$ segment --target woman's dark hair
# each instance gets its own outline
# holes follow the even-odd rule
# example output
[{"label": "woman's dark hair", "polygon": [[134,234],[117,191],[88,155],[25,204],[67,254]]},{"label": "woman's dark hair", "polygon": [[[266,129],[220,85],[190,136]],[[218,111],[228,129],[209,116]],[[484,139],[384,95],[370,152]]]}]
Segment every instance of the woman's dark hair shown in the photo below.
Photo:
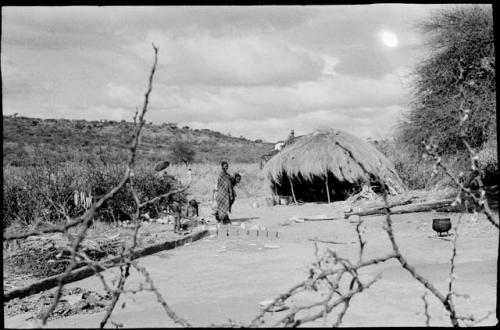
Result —
[{"label": "woman's dark hair", "polygon": [[224,164],[228,165],[228,162],[226,161],[222,161],[221,164],[221,166],[224,166]]},{"label": "woman's dark hair", "polygon": [[237,177],[241,178],[241,175],[239,173],[235,173],[234,176],[234,178],[238,178]]}]

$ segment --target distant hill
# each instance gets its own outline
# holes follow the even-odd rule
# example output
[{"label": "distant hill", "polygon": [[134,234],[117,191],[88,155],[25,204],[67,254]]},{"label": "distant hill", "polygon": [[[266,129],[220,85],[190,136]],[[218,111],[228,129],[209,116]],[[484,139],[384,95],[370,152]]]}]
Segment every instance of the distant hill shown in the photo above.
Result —
[{"label": "distant hill", "polygon": [[[9,116],[3,116],[3,165],[9,164],[15,166],[35,164],[86,160],[90,162],[99,161],[113,163],[125,160],[127,156],[126,148],[133,132],[133,123],[124,121],[119,122],[107,120],[95,121],[59,119],[45,119]],[[219,162],[224,159],[230,162],[249,163],[258,162],[261,156],[273,149],[273,144],[259,140],[252,141],[243,137],[234,137],[206,129],[192,129],[186,126],[180,128],[174,123],[165,123],[161,125],[154,125],[148,122],[143,128],[139,150],[140,159],[154,161],[167,160],[171,152],[169,147],[176,141],[182,141],[190,146],[196,153],[194,162]]]}]

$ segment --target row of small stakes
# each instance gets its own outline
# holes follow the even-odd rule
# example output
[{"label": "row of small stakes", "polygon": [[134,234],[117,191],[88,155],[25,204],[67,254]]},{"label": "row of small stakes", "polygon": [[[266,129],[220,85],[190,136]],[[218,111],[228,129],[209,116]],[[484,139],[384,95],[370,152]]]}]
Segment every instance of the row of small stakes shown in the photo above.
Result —
[{"label": "row of small stakes", "polygon": [[265,238],[263,237],[270,238],[279,238],[279,232],[277,231],[269,231],[246,229],[237,229],[235,230],[228,227],[225,228],[223,227],[219,228],[217,228],[216,232],[216,236],[234,236],[234,232],[236,232],[236,236],[240,236],[240,230],[243,237],[244,236],[253,236],[252,233],[255,233],[255,236]]}]

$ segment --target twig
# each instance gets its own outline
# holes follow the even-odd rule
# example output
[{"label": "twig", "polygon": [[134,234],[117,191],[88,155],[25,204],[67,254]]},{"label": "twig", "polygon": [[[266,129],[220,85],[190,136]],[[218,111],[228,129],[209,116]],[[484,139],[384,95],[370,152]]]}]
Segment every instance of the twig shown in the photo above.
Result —
[{"label": "twig", "polygon": [[149,285],[151,289],[155,294],[159,303],[161,304],[169,317],[175,322],[179,324],[184,327],[191,327],[191,324],[186,320],[178,316],[168,305],[161,295],[159,291],[155,286],[149,274],[145,268],[137,265],[136,263],[132,263],[132,266],[138,270],[144,277],[146,281]]},{"label": "twig", "polygon": [[[386,207],[386,225],[384,229],[386,231],[392,246],[394,253],[398,256],[396,257],[403,268],[407,270],[415,279],[421,283],[434,295],[440,300],[443,305],[450,313],[450,319],[453,326],[459,326],[456,312],[453,303],[443,295],[424,277],[417,272],[413,266],[411,266],[400,252],[399,247],[396,241],[392,226],[392,222],[390,208],[388,200],[388,193],[383,182],[379,176],[374,174],[374,178],[380,183],[383,196],[383,200]],[[360,162],[353,156],[351,151],[336,142],[336,144],[346,151],[351,158],[360,166],[365,173],[369,173],[361,162]]]},{"label": "twig", "polygon": [[[381,277],[378,276],[371,280],[367,283],[357,287],[355,289],[351,290],[344,295],[330,304],[327,304],[326,309],[327,313],[330,313],[335,307],[344,302],[348,299],[352,298],[355,294],[363,291],[368,288]],[[323,311],[322,311],[315,314],[307,316],[302,319],[293,321],[291,320],[287,321],[284,325],[287,326],[291,326],[296,327],[300,325],[317,319],[323,315]]]},{"label": "twig", "polygon": [[424,303],[424,314],[426,318],[426,326],[428,327],[430,326],[430,322],[429,307],[426,297],[427,296],[427,292],[426,292],[422,295],[422,299]]},{"label": "twig", "polygon": [[[144,124],[144,120],[143,118],[146,112],[150,93],[152,89],[152,81],[154,73],[156,69],[158,48],[153,45],[155,56],[154,62],[149,79],[148,89],[145,95],[144,105],[139,120],[139,124],[136,128],[130,148],[130,158],[124,175],[119,184],[112,189],[93,205],[91,207],[83,216],[74,221],[72,227],[83,222],[83,227],[78,234],[72,245],[71,261],[64,273],[60,278],[58,288],[53,302],[48,310],[43,316],[42,323],[45,325],[49,317],[55,308],[61,296],[64,280],[76,266],[76,257],[81,243],[84,238],[97,209],[99,209],[105,201],[113,197],[130,179],[131,173],[133,173],[132,168],[134,167],[137,147],[139,143],[139,138],[141,130]],[[70,224],[67,224],[61,229],[65,232]],[[124,273],[127,274],[125,278],[128,276],[127,271]]]},{"label": "twig", "polygon": [[489,311],[487,314],[480,318],[474,321],[467,325],[468,327],[473,326],[474,326],[485,320],[491,316],[491,315],[495,313],[494,311]]},{"label": "twig", "polygon": [[356,229],[358,240],[360,246],[359,257],[359,262],[361,262],[365,244],[366,244],[366,241],[363,240],[362,234],[360,228],[360,227],[363,222],[360,217],[360,219],[356,225]]},{"label": "twig", "polygon": [[452,252],[452,255],[450,259],[450,274],[448,288],[448,292],[446,298],[451,301],[452,300],[453,292],[453,284],[455,277],[454,271],[455,269],[456,248],[456,247],[458,236],[458,231],[456,226],[455,225],[454,231],[455,235],[454,236]]},{"label": "twig", "polygon": [[331,326],[335,328],[340,326],[347,311],[348,310],[351,298],[346,298],[344,302],[344,306],[340,313],[339,314],[337,320],[333,325],[334,326]]},{"label": "twig", "polygon": [[[108,306],[105,315],[100,323],[100,329],[104,328],[104,327],[112,313],[118,301],[120,296],[123,291],[126,280],[130,274],[129,270],[130,266],[130,260],[127,260],[125,265],[120,266],[120,276],[118,281],[117,288],[113,292],[112,301]],[[121,256],[122,263],[125,261],[124,250],[125,252],[125,246],[123,246]]]}]

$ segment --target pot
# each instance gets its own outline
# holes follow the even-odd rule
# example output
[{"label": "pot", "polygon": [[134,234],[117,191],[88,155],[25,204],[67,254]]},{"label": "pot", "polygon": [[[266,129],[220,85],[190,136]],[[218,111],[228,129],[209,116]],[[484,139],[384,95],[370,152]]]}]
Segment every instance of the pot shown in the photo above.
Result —
[{"label": "pot", "polygon": [[433,219],[432,225],[432,229],[435,231],[441,236],[441,234],[445,232],[447,233],[451,228],[451,222],[450,218],[435,218],[437,219]]}]

